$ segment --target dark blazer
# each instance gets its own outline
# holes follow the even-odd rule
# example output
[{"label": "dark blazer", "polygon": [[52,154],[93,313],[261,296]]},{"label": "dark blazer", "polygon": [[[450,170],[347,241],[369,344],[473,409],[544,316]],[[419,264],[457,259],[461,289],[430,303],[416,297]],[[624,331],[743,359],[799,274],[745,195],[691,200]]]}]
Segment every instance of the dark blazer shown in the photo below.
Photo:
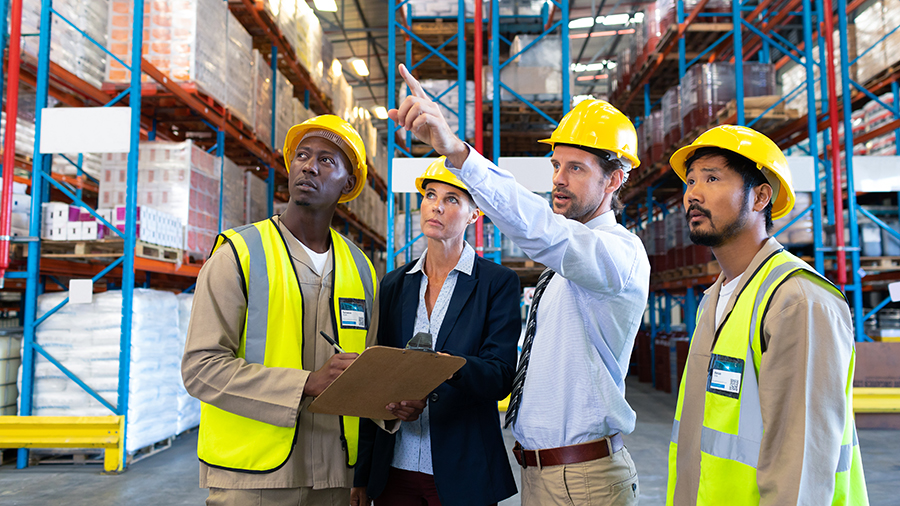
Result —
[{"label": "dark blazer", "polygon": [[[512,270],[476,256],[471,276],[460,273],[434,349],[468,360],[454,378],[443,383],[428,396],[434,480],[443,506],[492,504],[516,494],[516,489],[501,431],[497,403],[510,393],[516,366],[518,337],[521,329],[519,279]],[[412,337],[419,300],[421,273],[406,275],[415,265],[415,261],[387,274],[381,284],[378,344],[403,348]],[[355,475],[354,486],[366,486],[369,497],[376,498],[384,491],[394,452],[395,436],[379,429],[370,420],[363,420],[361,426],[359,457]]]}]

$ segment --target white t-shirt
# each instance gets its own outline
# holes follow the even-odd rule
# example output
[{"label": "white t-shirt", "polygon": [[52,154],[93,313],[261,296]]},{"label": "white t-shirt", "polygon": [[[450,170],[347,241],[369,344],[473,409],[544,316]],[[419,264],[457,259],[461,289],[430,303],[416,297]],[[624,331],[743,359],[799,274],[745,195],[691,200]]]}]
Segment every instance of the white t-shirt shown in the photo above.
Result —
[{"label": "white t-shirt", "polygon": [[326,252],[322,253],[318,253],[312,250],[308,247],[301,241],[297,240],[301,245],[310,258],[314,268],[314,270],[318,276],[322,276],[322,272],[328,257],[328,255],[331,249],[330,247]]},{"label": "white t-shirt", "polygon": [[716,328],[720,325],[728,302],[739,283],[742,277],[743,273],[721,286],[716,308]]}]

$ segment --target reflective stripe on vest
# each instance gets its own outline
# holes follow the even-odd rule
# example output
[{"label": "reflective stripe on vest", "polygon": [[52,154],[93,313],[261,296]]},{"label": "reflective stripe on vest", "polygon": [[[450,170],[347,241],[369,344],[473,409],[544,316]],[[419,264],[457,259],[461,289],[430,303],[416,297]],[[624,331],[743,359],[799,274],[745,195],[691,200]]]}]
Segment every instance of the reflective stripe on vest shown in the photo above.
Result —
[{"label": "reflective stripe on vest", "polygon": [[[734,306],[719,329],[712,351],[713,356],[744,360],[739,398],[733,398],[706,390],[703,424],[700,444],[701,458],[697,504],[759,504],[759,495],[756,473],[763,430],[759,397],[758,375],[763,351],[762,326],[769,303],[777,288],[792,275],[804,271],[812,273],[826,288],[843,297],[840,291],[801,260],[787,252],[781,251],[771,256],[745,285]],[[852,381],[856,350],[852,354],[846,394],[847,413],[843,439],[837,466],[833,504],[867,504],[867,500],[855,426],[852,415]],[[674,488],[677,484],[677,449],[685,381],[679,386],[679,397],[670,441],[667,504],[674,504]],[[705,296],[698,311],[698,320],[709,301]]]},{"label": "reflective stripe on vest", "polygon": [[[247,301],[247,308],[237,358],[269,367],[302,369],[303,329],[303,301],[299,282],[287,244],[277,224],[271,219],[223,232],[218,236],[213,251],[226,244],[231,247],[237,258]],[[201,419],[198,449],[199,459],[210,466],[245,472],[267,473],[277,470],[289,459],[295,443],[297,422],[288,427],[277,426],[225,411],[204,402],[201,406]],[[332,230],[331,235],[334,270],[332,289],[333,310],[340,314],[340,301],[357,301],[365,306],[365,328],[342,327],[333,316],[335,337],[348,352],[362,352],[365,347],[367,328],[371,321],[376,288],[374,269],[366,257],[355,245]],[[359,423],[358,418],[342,417],[341,424],[348,465],[354,465],[357,458]]]}]

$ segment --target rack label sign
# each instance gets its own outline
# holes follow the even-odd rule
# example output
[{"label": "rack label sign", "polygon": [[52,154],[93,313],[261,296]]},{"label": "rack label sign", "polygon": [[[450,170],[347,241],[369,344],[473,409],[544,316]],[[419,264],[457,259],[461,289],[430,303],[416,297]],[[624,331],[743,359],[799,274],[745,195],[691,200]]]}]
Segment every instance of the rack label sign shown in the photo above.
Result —
[{"label": "rack label sign", "polygon": [[67,107],[63,108],[43,108],[39,134],[40,154],[68,153],[122,153],[130,151],[131,137],[131,107]]}]

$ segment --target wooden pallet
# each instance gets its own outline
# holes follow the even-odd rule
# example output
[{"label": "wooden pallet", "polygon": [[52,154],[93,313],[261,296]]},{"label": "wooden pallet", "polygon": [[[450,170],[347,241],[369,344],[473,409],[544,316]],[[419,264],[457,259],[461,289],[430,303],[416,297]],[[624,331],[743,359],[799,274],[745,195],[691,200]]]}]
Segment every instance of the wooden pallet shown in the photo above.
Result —
[{"label": "wooden pallet", "polygon": [[[91,258],[113,258],[121,256],[124,251],[124,241],[120,239],[113,239],[109,240],[85,241],[41,241],[41,257],[48,258],[84,259]],[[136,241],[135,256],[170,263],[180,263],[183,250],[174,248],[150,244],[142,241]],[[23,256],[27,256],[27,247],[23,252]]]},{"label": "wooden pallet", "polygon": [[[780,103],[767,112],[770,107],[782,98],[778,95],[756,97],[744,97],[744,117],[750,122],[766,113],[754,123],[753,128],[763,132],[768,132],[776,130],[782,127],[786,124],[799,118],[800,114],[799,110],[786,108],[784,101]],[[733,99],[722,109],[717,114],[717,120],[720,125],[736,114],[736,99]]]},{"label": "wooden pallet", "polygon": [[656,273],[658,281],[671,281],[680,279],[691,278],[720,274],[721,269],[717,261],[712,261],[704,264],[700,264],[672,269]]},{"label": "wooden pallet", "polygon": [[[860,268],[867,272],[887,272],[900,271],[900,256],[881,256],[879,257],[860,257]],[[823,267],[827,270],[834,270],[838,267],[836,259],[825,259]],[[850,256],[847,254],[847,265],[849,270],[851,262]]]}]

